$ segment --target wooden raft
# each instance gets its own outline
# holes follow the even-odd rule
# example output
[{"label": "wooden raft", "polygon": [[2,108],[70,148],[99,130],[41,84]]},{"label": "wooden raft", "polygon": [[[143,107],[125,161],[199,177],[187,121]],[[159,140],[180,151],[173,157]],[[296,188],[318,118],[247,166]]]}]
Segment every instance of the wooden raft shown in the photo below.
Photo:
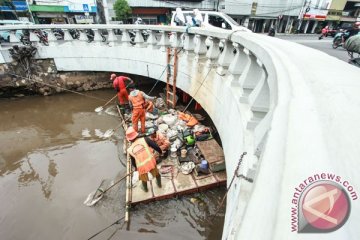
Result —
[{"label": "wooden raft", "polygon": [[[172,198],[193,193],[199,192],[220,186],[226,186],[226,171],[215,172],[211,172],[207,175],[196,176],[195,172],[186,175],[179,170],[178,163],[169,158],[162,161],[158,166],[159,171],[168,170],[161,174],[162,187],[160,189],[156,184],[156,178],[152,179],[151,173],[149,176],[150,180],[148,183],[148,192],[144,192],[141,188],[141,182],[132,183],[132,175],[129,175],[126,180],[126,204],[125,221],[129,222],[129,215],[130,207],[140,203],[145,203]],[[126,122],[119,109],[118,109],[123,128],[126,132],[127,126]],[[127,155],[127,173],[131,173],[131,164],[129,155]],[[217,148],[217,156],[223,157],[222,149]],[[126,151],[128,143],[125,139],[124,142],[124,151]]]}]

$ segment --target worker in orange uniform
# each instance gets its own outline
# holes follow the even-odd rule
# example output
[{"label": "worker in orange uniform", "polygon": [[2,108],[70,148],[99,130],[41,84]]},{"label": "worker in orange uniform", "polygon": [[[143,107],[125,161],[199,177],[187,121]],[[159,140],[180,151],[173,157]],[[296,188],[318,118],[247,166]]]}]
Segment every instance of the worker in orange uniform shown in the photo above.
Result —
[{"label": "worker in orange uniform", "polygon": [[160,148],[162,152],[164,155],[169,148],[170,144],[170,142],[167,137],[166,137],[158,131],[157,127],[155,126],[152,133],[151,132],[150,139],[152,140],[157,143],[157,144]]},{"label": "worker in orange uniform", "polygon": [[111,74],[111,76],[110,78],[113,82],[113,86],[114,88],[117,92],[118,99],[120,106],[121,110],[123,110],[125,106],[128,102],[128,93],[126,87],[125,81],[129,81],[131,82],[127,85],[132,85],[134,84],[133,80],[127,77],[123,76],[121,76],[117,77],[116,74]]},{"label": "worker in orange uniform", "polygon": [[155,97],[151,97],[147,95],[143,92],[139,90],[135,89],[136,90],[131,91],[129,95],[129,103],[130,107],[132,110],[132,125],[136,132],[138,131],[138,122],[140,119],[141,123],[141,132],[145,134],[145,101],[147,100],[151,100],[155,99]]},{"label": "worker in orange uniform", "polygon": [[152,114],[157,115],[158,113],[158,109],[155,107],[153,102],[151,101],[146,100],[145,103],[145,108],[146,112],[148,112]]},{"label": "worker in orange uniform", "polygon": [[128,154],[129,153],[132,165],[135,167],[139,174],[139,179],[142,183],[141,187],[146,193],[148,190],[147,186],[148,176],[149,171],[152,175],[152,176],[156,178],[156,183],[159,188],[161,188],[161,177],[156,165],[156,160],[154,156],[153,150],[154,150],[161,154],[161,150],[157,144],[148,137],[139,137],[138,139],[139,134],[133,127],[129,127],[126,132],[126,139],[131,142],[131,146],[127,150]]}]

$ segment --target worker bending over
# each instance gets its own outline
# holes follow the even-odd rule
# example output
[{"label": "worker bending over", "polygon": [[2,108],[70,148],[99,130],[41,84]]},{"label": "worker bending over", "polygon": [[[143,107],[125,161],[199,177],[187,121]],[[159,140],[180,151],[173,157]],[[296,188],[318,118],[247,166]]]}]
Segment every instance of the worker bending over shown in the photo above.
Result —
[{"label": "worker bending over", "polygon": [[116,91],[117,91],[118,100],[121,109],[124,109],[126,103],[127,105],[128,101],[128,93],[126,88],[127,86],[125,83],[125,81],[129,81],[131,82],[127,85],[132,85],[134,84],[133,80],[125,76],[121,76],[117,77],[116,74],[111,74],[111,76],[110,78],[113,82],[113,86]]},{"label": "worker bending over", "polygon": [[161,133],[159,132],[156,126],[155,126],[152,133],[151,132],[150,139],[152,140],[157,143],[157,144],[160,148],[162,152],[162,154],[165,154],[167,150],[168,150],[170,146],[170,142],[167,137],[166,137]]},{"label": "worker bending over", "polygon": [[149,171],[152,175],[152,176],[156,178],[156,183],[159,188],[161,188],[161,177],[156,165],[156,160],[154,156],[153,150],[154,150],[161,154],[161,150],[157,144],[148,137],[138,137],[139,135],[137,131],[135,131],[133,127],[129,127],[126,132],[126,139],[131,142],[131,146],[127,149],[127,153],[129,153],[131,160],[132,166],[135,167],[139,174],[139,179],[142,183],[141,187],[146,193],[148,190],[147,186],[148,176]]}]

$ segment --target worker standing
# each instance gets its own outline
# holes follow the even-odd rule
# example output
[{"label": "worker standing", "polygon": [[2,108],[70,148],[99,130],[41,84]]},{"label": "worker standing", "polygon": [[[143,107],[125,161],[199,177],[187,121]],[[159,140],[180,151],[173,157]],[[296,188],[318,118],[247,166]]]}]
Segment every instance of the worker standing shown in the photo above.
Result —
[{"label": "worker standing", "polygon": [[145,106],[145,101],[147,100],[151,100],[155,99],[155,97],[151,97],[147,95],[143,92],[139,90],[135,89],[136,90],[131,91],[129,97],[129,101],[130,107],[132,110],[132,125],[136,132],[138,132],[138,122],[140,119],[141,123],[141,132],[145,134],[145,113],[146,115]]},{"label": "worker standing", "polygon": [[156,160],[152,148],[160,154],[161,154],[161,150],[157,144],[148,137],[142,137],[138,138],[139,134],[133,127],[129,127],[126,132],[126,139],[131,142],[131,146],[127,150],[130,156],[132,164],[135,167],[139,174],[139,179],[142,183],[141,187],[146,193],[148,190],[147,186],[148,176],[149,171],[152,175],[152,176],[156,178],[156,183],[159,188],[161,188],[161,177],[156,165]]},{"label": "worker standing", "polygon": [[125,76],[121,76],[117,77],[116,74],[111,74],[111,76],[110,78],[113,82],[113,86],[114,88],[117,92],[118,99],[120,106],[120,107],[122,111],[125,107],[125,103],[126,105],[128,102],[128,93],[126,87],[125,81],[129,81],[131,82],[127,85],[133,84],[132,85],[134,84],[133,80]]}]

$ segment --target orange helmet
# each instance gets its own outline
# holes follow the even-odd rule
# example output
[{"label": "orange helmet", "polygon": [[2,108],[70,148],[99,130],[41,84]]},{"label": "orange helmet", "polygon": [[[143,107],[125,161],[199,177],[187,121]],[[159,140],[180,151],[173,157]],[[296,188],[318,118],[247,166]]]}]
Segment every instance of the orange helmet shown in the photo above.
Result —
[{"label": "orange helmet", "polygon": [[126,139],[129,141],[131,141],[135,139],[139,134],[135,131],[133,127],[129,127],[126,131]]},{"label": "orange helmet", "polygon": [[116,78],[116,74],[113,73],[113,75],[112,73],[110,79],[113,80]]}]

